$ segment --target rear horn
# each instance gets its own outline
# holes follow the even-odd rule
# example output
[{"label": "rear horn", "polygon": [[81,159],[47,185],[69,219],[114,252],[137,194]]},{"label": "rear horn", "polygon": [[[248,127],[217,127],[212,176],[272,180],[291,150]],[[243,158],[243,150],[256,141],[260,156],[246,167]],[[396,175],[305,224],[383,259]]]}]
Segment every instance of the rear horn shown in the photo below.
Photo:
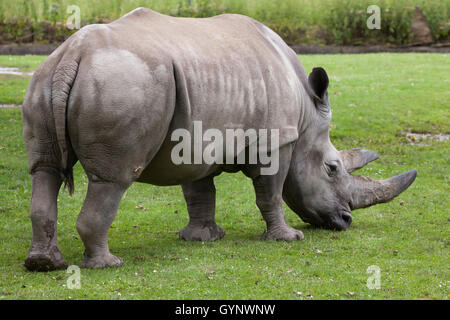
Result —
[{"label": "rear horn", "polygon": [[350,173],[357,170],[362,168],[370,162],[375,160],[379,158],[378,154],[372,151],[363,149],[351,149],[345,150],[340,151],[340,155],[342,160],[344,164],[345,169]]}]

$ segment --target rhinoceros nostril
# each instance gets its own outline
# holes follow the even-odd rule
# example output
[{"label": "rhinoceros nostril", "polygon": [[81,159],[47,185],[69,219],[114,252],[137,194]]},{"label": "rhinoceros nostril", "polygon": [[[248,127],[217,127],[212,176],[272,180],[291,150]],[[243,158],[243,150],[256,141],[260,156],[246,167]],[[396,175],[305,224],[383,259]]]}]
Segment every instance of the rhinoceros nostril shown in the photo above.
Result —
[{"label": "rhinoceros nostril", "polygon": [[352,221],[352,217],[350,213],[344,212],[343,212],[341,216],[343,221],[348,225],[350,225]]}]

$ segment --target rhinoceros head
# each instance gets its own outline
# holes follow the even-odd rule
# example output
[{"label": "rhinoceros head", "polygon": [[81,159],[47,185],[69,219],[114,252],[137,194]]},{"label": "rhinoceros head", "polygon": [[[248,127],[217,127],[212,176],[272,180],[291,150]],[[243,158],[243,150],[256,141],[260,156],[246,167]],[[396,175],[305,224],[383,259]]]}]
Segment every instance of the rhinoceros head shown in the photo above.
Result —
[{"label": "rhinoceros head", "polygon": [[288,174],[283,189],[283,198],[290,208],[299,215],[302,220],[315,226],[338,230],[344,230],[349,227],[352,221],[352,210],[390,201],[410,186],[415,179],[417,171],[413,170],[386,180],[377,181],[370,178],[352,175],[351,173],[379,157],[375,152],[362,149],[354,149],[339,151],[331,144],[329,137],[329,128],[331,116],[327,90],[329,81],[325,70],[321,68],[314,68],[308,79],[310,95],[305,110],[303,125],[300,133],[300,137],[295,146]]}]

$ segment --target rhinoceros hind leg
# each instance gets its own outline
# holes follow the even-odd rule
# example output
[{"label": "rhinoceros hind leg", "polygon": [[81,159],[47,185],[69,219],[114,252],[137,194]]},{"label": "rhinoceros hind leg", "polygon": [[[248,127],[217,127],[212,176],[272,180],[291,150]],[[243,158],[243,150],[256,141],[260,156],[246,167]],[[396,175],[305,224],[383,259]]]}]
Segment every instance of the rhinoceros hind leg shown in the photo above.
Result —
[{"label": "rhinoceros hind leg", "polygon": [[120,201],[126,189],[118,184],[106,182],[102,183],[90,181],[88,187],[87,195],[77,222],[77,229],[85,246],[84,258],[81,267],[86,268],[100,268],[120,266],[124,263],[121,258],[116,257],[110,253],[108,245],[108,232],[117,212]]},{"label": "rhinoceros hind leg", "polygon": [[94,256],[88,256],[85,251],[83,260],[81,266],[83,268],[87,268],[91,269],[96,268],[119,267],[123,265],[123,260],[120,258],[115,256],[108,252],[102,255],[93,257]]},{"label": "rhinoceros hind leg", "polygon": [[67,269],[68,265],[67,264],[62,257],[62,255],[58,247],[54,246],[49,253],[42,253],[30,252],[25,261],[24,265],[28,270],[33,271],[38,271],[42,272]]},{"label": "rhinoceros hind leg", "polygon": [[27,269],[31,271],[49,271],[61,269],[66,269],[67,265],[62,256],[57,243],[57,199],[62,180],[56,169],[48,168],[42,168],[32,174],[31,220],[33,233],[32,242],[29,252],[24,264]]},{"label": "rhinoceros hind leg", "polygon": [[290,146],[286,146],[279,150],[279,168],[277,173],[273,175],[259,175],[253,178],[253,183],[256,195],[256,203],[262,214],[267,226],[267,230],[262,235],[263,239],[268,240],[279,240],[288,241],[301,240],[305,237],[302,232],[291,227],[286,223],[284,215],[283,206],[282,193],[284,181],[288,171],[291,157],[292,150]]},{"label": "rhinoceros hind leg", "polygon": [[190,220],[188,225],[179,232],[179,237],[187,241],[215,241],[224,237],[225,231],[215,223],[215,188],[213,180],[213,177],[209,177],[187,184],[181,185],[187,205]]}]

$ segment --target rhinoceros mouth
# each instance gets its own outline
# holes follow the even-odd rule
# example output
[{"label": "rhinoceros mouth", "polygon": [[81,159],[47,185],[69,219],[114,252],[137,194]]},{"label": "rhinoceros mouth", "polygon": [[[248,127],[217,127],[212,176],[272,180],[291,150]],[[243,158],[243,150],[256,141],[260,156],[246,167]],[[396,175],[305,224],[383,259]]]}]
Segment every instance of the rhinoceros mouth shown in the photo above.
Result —
[{"label": "rhinoceros mouth", "polygon": [[[303,221],[310,224],[316,228],[326,229],[338,231],[342,231],[347,229],[351,225],[352,221],[352,215],[350,209],[342,208],[337,210],[335,214],[331,215],[327,214],[320,214],[312,209],[306,216],[304,210],[299,214],[298,214]],[[324,219],[325,216],[328,219]]]},{"label": "rhinoceros mouth", "polygon": [[352,221],[352,217],[351,212],[346,210],[341,210],[338,214],[336,218],[331,221],[330,228],[334,230],[341,231],[345,230],[351,225]]}]

